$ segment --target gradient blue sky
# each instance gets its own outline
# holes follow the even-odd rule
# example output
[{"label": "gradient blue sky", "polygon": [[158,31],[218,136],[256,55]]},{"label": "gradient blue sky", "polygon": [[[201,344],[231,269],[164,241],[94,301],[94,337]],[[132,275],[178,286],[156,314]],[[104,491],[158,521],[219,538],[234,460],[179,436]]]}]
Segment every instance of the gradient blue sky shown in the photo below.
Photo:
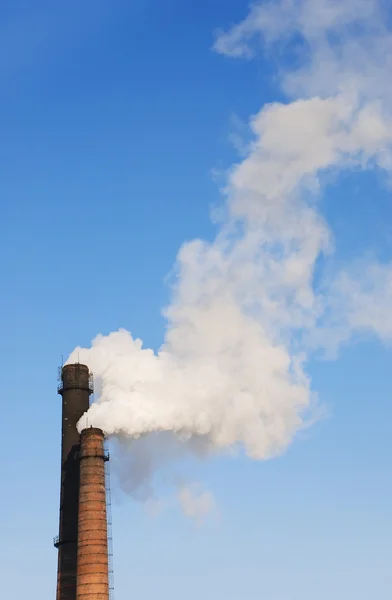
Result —
[{"label": "gradient blue sky", "polygon": [[[244,18],[247,3],[237,0],[166,0],[70,1],[64,9],[54,2],[13,0],[0,6],[1,231],[2,288],[0,313],[3,350],[1,364],[2,449],[0,562],[4,598],[54,599],[57,555],[51,541],[58,528],[60,441],[60,398],[56,396],[57,367],[76,345],[87,345],[94,335],[124,327],[156,349],[163,342],[164,322],[159,312],[170,296],[165,280],[182,242],[193,237],[211,238],[214,233],[208,210],[220,197],[211,171],[228,167],[238,157],[229,137],[235,129],[233,115],[244,122],[266,102],[281,99],[271,62],[259,58],[253,62],[232,61],[211,51],[215,30]],[[312,361],[308,371],[330,415],[300,436],[282,458],[260,463],[238,458],[218,458],[206,463],[189,462],[185,469],[191,480],[200,480],[215,494],[220,516],[197,528],[174,509],[151,519],[140,504],[114,490],[113,514],[115,598],[152,598],[224,600],[352,600],[389,600],[392,587],[391,436],[391,350],[371,339],[345,347],[334,362]],[[392,258],[390,192],[375,173],[346,173],[333,181],[324,196],[325,214],[335,235],[338,261],[368,252],[387,259]]]}]

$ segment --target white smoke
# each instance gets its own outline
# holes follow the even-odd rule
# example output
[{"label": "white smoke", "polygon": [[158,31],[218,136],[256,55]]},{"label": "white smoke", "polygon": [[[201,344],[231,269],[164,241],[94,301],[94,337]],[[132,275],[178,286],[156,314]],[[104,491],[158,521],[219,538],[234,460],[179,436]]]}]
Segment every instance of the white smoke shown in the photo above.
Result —
[{"label": "white smoke", "polygon": [[186,517],[191,518],[200,523],[206,519],[215,509],[215,501],[211,492],[204,490],[201,486],[196,484],[188,485],[182,484],[178,491],[178,502],[183,513]]},{"label": "white smoke", "polygon": [[[248,57],[255,53],[259,39],[264,48],[282,57],[281,78],[283,91],[292,98],[292,102],[268,104],[249,120],[252,139],[244,159],[229,170],[224,194],[226,198],[217,236],[212,242],[193,240],[179,250],[173,298],[165,313],[167,320],[166,338],[157,354],[125,330],[94,338],[90,349],[76,348],[67,361],[88,363],[99,386],[99,396],[88,412],[88,422],[104,429],[106,433],[137,438],[153,432],[171,432],[187,443],[199,438],[209,450],[222,450],[240,446],[252,458],[265,459],[283,452],[310,417],[314,399],[304,367],[309,349],[316,345],[337,344],[357,329],[369,329],[386,338],[383,314],[388,315],[390,338],[392,329],[389,313],[392,273],[390,265],[368,267],[362,284],[355,284],[350,267],[340,272],[333,282],[316,288],[313,279],[319,258],[333,253],[333,236],[318,210],[317,199],[325,173],[346,168],[373,168],[392,169],[392,94],[389,74],[392,61],[392,37],[383,20],[380,3],[375,0],[278,0],[254,5],[245,20],[217,38],[214,50],[226,55]],[[297,69],[284,68],[286,46],[292,52],[303,58]],[[374,300],[380,312],[374,312]]]},{"label": "white smoke", "polygon": [[161,498],[149,497],[144,505],[148,514],[153,517],[157,517],[165,511],[172,509],[179,509],[186,518],[191,519],[198,525],[203,524],[207,519],[218,515],[215,499],[212,493],[204,489],[202,485],[198,483],[181,483],[176,485],[176,490],[175,494],[165,498]]}]

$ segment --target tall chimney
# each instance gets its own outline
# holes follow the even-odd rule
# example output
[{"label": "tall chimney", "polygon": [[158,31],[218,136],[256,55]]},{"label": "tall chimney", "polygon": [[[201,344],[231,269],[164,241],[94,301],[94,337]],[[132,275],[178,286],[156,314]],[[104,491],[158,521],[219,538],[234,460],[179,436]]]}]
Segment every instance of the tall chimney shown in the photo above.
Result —
[{"label": "tall chimney", "polygon": [[79,453],[80,437],[76,427],[78,421],[89,408],[89,396],[93,392],[88,366],[80,364],[72,364],[62,367],[61,380],[58,391],[62,398],[62,437],[61,460],[61,477],[59,535],[54,544],[58,549],[57,600],[76,600],[77,558],[79,483]]},{"label": "tall chimney", "polygon": [[80,482],[79,505],[78,533],[77,574],[77,600],[109,600],[108,547],[105,478],[105,462],[108,458],[104,450],[104,435],[102,430],[93,427],[82,430],[80,438]]}]

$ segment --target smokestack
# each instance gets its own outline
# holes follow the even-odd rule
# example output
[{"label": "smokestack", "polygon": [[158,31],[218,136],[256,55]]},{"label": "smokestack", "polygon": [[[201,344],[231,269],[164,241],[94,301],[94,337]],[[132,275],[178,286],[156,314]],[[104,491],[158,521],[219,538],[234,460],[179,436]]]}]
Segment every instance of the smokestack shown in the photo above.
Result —
[{"label": "smokestack", "polygon": [[108,458],[104,450],[104,434],[102,430],[93,427],[82,430],[80,438],[80,483],[78,529],[77,562],[77,600],[109,600],[108,547],[105,479],[105,462]]},{"label": "smokestack", "polygon": [[87,366],[80,364],[71,364],[63,367],[61,373],[61,382],[58,388],[58,392],[62,397],[62,437],[61,460],[61,482],[60,501],[59,534],[55,541],[55,546],[59,549],[58,562],[57,591],[57,600],[76,600],[77,558],[78,518],[79,490],[79,456],[80,437],[76,426],[79,420],[89,407],[89,396],[93,392],[90,374]]}]

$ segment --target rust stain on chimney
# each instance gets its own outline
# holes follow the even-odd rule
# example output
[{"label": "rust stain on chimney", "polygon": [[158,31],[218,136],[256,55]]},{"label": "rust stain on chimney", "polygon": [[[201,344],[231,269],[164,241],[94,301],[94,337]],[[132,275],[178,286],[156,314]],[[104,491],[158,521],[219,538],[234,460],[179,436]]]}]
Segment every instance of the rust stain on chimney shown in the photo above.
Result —
[{"label": "rust stain on chimney", "polygon": [[79,451],[80,437],[76,427],[79,420],[89,407],[89,397],[92,391],[89,369],[86,365],[78,364],[72,364],[62,367],[61,382],[57,391],[62,397],[62,437],[61,460],[61,476],[59,534],[55,541],[55,545],[58,549],[57,600],[76,600],[77,560],[78,518],[79,488]]},{"label": "rust stain on chimney", "polygon": [[108,547],[106,501],[105,476],[105,462],[107,458],[104,449],[104,435],[101,429],[94,428],[88,428],[81,431],[80,442],[80,478],[79,501],[77,554],[77,600],[109,600]]}]

